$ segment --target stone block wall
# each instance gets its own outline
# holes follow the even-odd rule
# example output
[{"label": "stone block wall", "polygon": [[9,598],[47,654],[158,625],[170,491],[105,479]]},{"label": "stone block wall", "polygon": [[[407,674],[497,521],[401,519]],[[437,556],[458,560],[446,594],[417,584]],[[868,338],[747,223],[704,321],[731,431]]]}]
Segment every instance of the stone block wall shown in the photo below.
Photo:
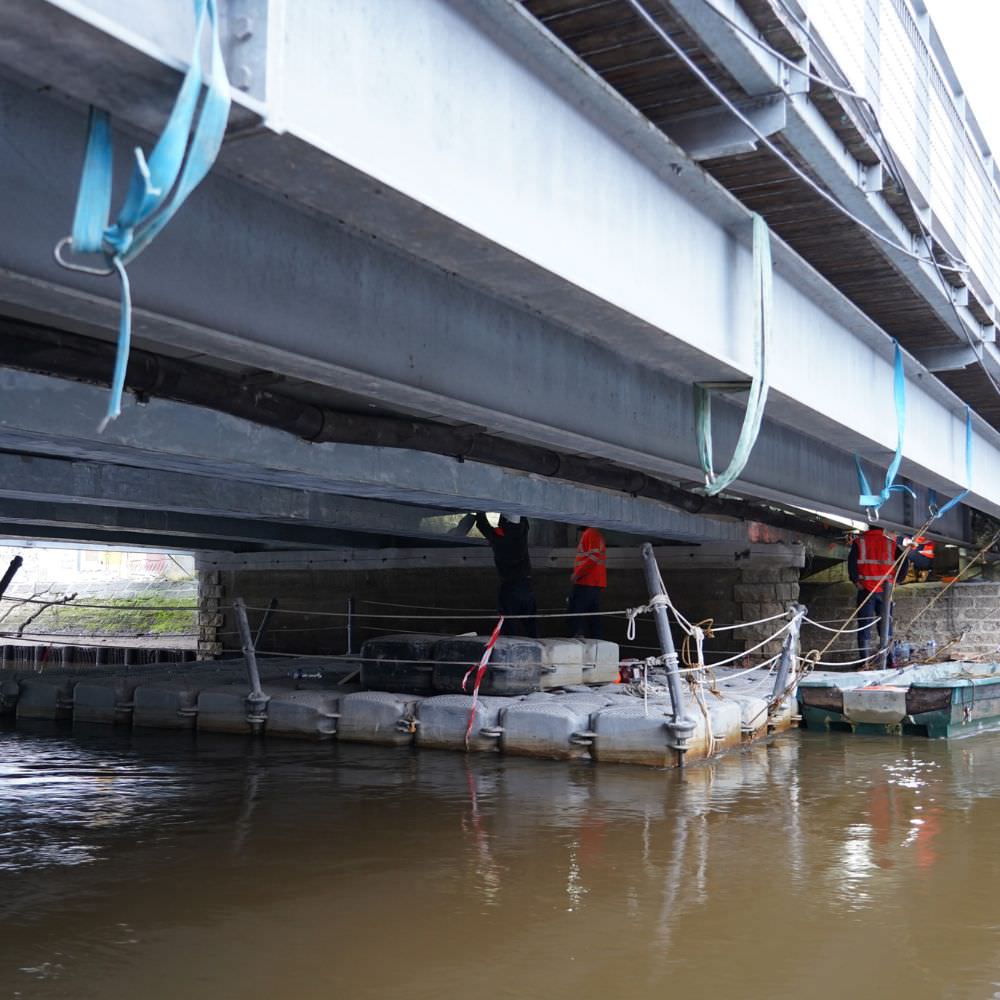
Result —
[{"label": "stone block wall", "polygon": [[[343,653],[347,648],[346,613],[348,598],[353,598],[358,615],[353,622],[352,646],[355,652],[365,638],[392,632],[410,631],[454,634],[463,631],[487,632],[494,625],[497,582],[492,568],[437,568],[396,570],[355,570],[318,567],[301,569],[209,571],[202,573],[200,650],[206,655],[239,649],[232,609],[233,598],[241,595],[249,607],[250,627],[255,630],[270,599],[277,596],[280,611],[272,616],[261,647],[262,652]],[[693,622],[709,618],[725,624],[739,621],[743,604],[735,599],[735,591],[742,579],[740,570],[688,569],[664,571],[664,579],[673,600]],[[623,655],[641,657],[660,652],[652,615],[639,616],[634,643],[626,642],[626,619],[624,615],[604,618],[605,637],[622,645]],[[609,585],[601,605],[607,611],[647,604],[648,596],[641,568],[609,571]],[[533,578],[540,613],[565,611],[570,582],[566,570],[537,570]],[[745,649],[741,633],[724,633],[705,648],[722,656]],[[540,619],[539,634],[553,636],[572,634],[572,625],[565,619]],[[448,611],[479,616],[471,619],[424,618]]]},{"label": "stone block wall", "polygon": [[[934,639],[939,650],[948,643],[947,651],[953,655],[1000,656],[1000,583],[976,580],[952,585],[946,591],[943,583],[917,583],[896,586],[894,636],[920,646]],[[856,590],[848,582],[829,585],[803,587],[803,602],[810,607],[810,618],[841,622],[856,608]],[[802,649],[822,648],[829,636],[808,625],[803,631]],[[846,660],[856,657],[854,636],[845,637],[837,641],[836,649],[842,654],[837,658]]]},{"label": "stone block wall", "polygon": [[[739,570],[739,581],[733,589],[737,612],[736,621],[753,622],[784,613],[792,603],[797,603],[799,598],[799,568],[790,566],[756,565],[748,563]],[[775,621],[754,626],[737,632],[745,649],[751,649],[773,634],[782,623]],[[767,658],[776,654],[780,649],[782,639],[776,639],[763,646],[754,654],[755,658]]]},{"label": "stone block wall", "polygon": [[223,626],[221,574],[217,571],[198,573],[198,630],[197,649],[198,659],[212,659],[221,654],[224,647],[219,633]]}]

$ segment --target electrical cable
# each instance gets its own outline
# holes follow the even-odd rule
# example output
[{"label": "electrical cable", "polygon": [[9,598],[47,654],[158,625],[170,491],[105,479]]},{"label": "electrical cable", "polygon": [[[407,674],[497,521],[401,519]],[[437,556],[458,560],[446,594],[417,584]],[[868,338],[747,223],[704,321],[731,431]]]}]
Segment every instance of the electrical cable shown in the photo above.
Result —
[{"label": "electrical cable", "polygon": [[[747,117],[669,35],[638,0],[625,0],[669,47],[688,68],[741,123],[794,173],[831,206],[879,241],[906,256],[921,263],[930,264],[932,260],[905,248],[894,240],[885,236],[851,212],[804,171]],[[957,273],[968,272],[968,266],[937,265]]]}]

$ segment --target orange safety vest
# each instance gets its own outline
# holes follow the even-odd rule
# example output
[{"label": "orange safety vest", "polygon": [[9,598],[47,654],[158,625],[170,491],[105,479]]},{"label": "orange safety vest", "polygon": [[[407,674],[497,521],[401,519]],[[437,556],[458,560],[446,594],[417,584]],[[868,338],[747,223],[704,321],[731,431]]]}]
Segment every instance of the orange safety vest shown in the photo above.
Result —
[{"label": "orange safety vest", "polygon": [[916,553],[929,559],[933,559],[935,555],[935,546],[934,542],[929,540],[923,536],[919,536],[913,539],[913,548]]},{"label": "orange safety vest", "polygon": [[573,572],[573,582],[580,585],[603,588],[607,587],[606,556],[606,545],[603,535],[596,529],[587,527],[582,534],[578,545]]},{"label": "orange safety vest", "polygon": [[888,579],[888,574],[895,560],[895,538],[886,535],[881,529],[870,529],[856,539],[858,584],[861,588],[878,593],[882,592],[883,585]]}]

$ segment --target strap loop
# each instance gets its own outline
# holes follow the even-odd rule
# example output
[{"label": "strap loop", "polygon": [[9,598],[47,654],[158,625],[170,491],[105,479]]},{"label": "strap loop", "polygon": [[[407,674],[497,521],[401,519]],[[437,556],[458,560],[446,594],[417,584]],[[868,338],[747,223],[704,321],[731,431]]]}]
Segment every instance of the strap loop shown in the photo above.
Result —
[{"label": "strap loop", "polygon": [[714,471],[712,453],[711,391],[713,383],[695,383],[695,398],[699,455],[705,478],[704,494],[714,496],[726,489],[744,470],[759,434],[769,388],[767,363],[770,346],[772,319],[772,283],[773,279],[769,229],[761,215],[753,214],[753,277],[755,296],[754,329],[755,353],[755,368],[744,418],[733,456],[727,468],[717,475]]},{"label": "strap loop", "polygon": [[966,405],[966,433],[965,452],[966,474],[966,489],[939,508],[936,503],[936,493],[932,499],[929,495],[928,511],[934,521],[948,512],[965,499],[971,491],[972,475],[972,431],[971,408]]}]

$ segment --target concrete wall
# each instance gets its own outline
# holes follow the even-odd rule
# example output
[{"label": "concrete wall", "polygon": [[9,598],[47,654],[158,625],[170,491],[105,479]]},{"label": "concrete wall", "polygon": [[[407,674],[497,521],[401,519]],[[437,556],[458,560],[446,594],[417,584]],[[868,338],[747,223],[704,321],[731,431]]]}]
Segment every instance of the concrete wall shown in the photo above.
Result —
[{"label": "concrete wall", "polygon": [[[939,649],[954,639],[947,652],[959,655],[994,655],[1000,648],[1000,583],[976,580],[952,585],[933,606],[928,606],[946,585],[940,582],[902,585],[895,589],[895,636],[921,646],[933,638]],[[816,620],[842,622],[855,609],[856,591],[850,583],[819,585],[803,584],[802,599],[810,608],[810,616]],[[831,636],[807,625],[802,632],[802,649],[822,648]],[[825,654],[824,659],[852,659],[857,656],[854,636],[839,638],[835,645],[838,655]]]}]

